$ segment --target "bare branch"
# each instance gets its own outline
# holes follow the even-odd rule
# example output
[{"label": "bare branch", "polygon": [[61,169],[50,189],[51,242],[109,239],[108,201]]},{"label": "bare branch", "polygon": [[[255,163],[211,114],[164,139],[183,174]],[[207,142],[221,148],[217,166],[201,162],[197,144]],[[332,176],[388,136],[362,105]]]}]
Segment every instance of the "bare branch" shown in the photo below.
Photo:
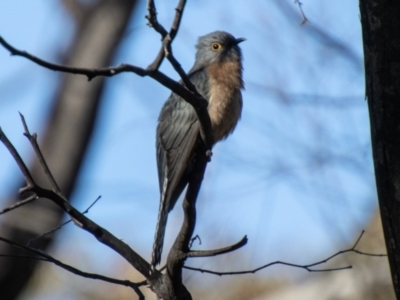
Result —
[{"label": "bare branch", "polygon": [[310,23],[310,22],[306,16],[303,10],[302,6],[303,4],[299,1],[301,0],[295,0],[294,3],[299,5],[299,9],[303,18],[303,20],[300,25],[304,25],[305,24]]},{"label": "bare branch", "polygon": [[33,179],[33,178],[24,162],[15,148],[11,143],[4,133],[0,126],[0,140],[5,146],[13,157],[21,171],[27,183],[27,187],[22,189],[20,189],[20,193],[22,193],[27,189],[29,189],[36,185],[36,184]]},{"label": "bare branch", "polygon": [[25,131],[24,134],[28,139],[31,144],[31,145],[35,152],[41,166],[52,187],[55,192],[61,195],[62,194],[61,190],[55,180],[51,173],[49,168],[38,145],[37,140],[37,135],[35,132],[32,136],[30,133],[24,117],[20,112],[19,112],[23,126]]},{"label": "bare branch", "polygon": [[0,128],[0,139],[9,151],[21,170],[29,186],[21,189],[23,193],[29,191],[34,193],[39,197],[45,198],[49,199],[72,217],[80,227],[92,234],[95,238],[115,251],[123,257],[145,277],[149,279],[150,273],[150,264],[146,262],[143,258],[122,241],[100,226],[82,214],[66,201],[62,195],[50,190],[44,189],[35,183],[25,164],[16,150]]},{"label": "bare branch", "polygon": [[148,2],[147,9],[149,13],[145,18],[149,21],[148,25],[151,27],[152,27],[164,38],[168,33],[163,26],[159,23],[158,22],[157,17],[157,13],[154,1],[152,0],[148,0]]},{"label": "bare branch", "polygon": [[22,206],[31,202],[37,199],[38,198],[37,195],[32,195],[26,199],[19,201],[0,211],[0,215],[8,212],[12,210]]},{"label": "bare branch", "polygon": [[248,241],[247,236],[244,236],[240,241],[233,245],[218,249],[213,250],[199,251],[191,251],[187,253],[187,257],[204,257],[215,256],[227,253],[232,252],[246,245],[247,241]]},{"label": "bare branch", "polygon": [[319,269],[313,269],[312,267],[326,263],[335,257],[341,255],[345,253],[353,252],[362,255],[375,257],[379,257],[388,256],[385,254],[372,254],[363,252],[355,249],[364,234],[363,230],[359,237],[355,243],[351,248],[344,250],[339,251],[325,259],[311,264],[303,265],[296,264],[279,261],[272,262],[251,270],[240,271],[222,272],[215,271],[192,267],[188,266],[183,266],[183,268],[194,271],[198,271],[198,272],[211,274],[220,276],[229,275],[238,275],[253,274],[261,270],[274,265],[284,265],[292,267],[305,269],[309,272],[323,272],[338,271],[352,268],[352,266],[347,266],[335,268]]},{"label": "bare branch", "polygon": [[[35,241],[56,231],[60,229],[66,225],[72,222],[72,219],[69,220],[52,229],[48,231],[29,240],[26,244],[26,246],[29,246]],[[81,213],[84,214],[85,214],[89,212],[90,208],[94,206],[101,197],[100,195],[86,210]]]},{"label": "bare branch", "polygon": [[[78,269],[62,262],[56,259],[50,255],[38,249],[32,247],[24,246],[2,237],[0,237],[0,241],[2,241],[13,246],[35,254],[40,257],[23,256],[19,255],[14,257],[16,257],[30,259],[36,259],[52,263],[62,268],[63,269],[82,277],[99,280],[119,285],[130,287],[136,291],[139,290],[137,284],[132,282],[128,280],[121,280],[105,276],[98,274],[85,272]],[[0,255],[2,257],[13,257],[9,255]]]},{"label": "bare branch", "polygon": [[201,243],[201,239],[199,235],[195,235],[195,236],[191,238],[189,245],[190,250],[191,249],[193,244],[195,240],[198,240],[199,241],[199,245],[201,245],[202,241]]},{"label": "bare branch", "polygon": [[10,51],[11,55],[22,56],[41,66],[54,71],[58,71],[66,73],[79,74],[87,76],[88,80],[90,80],[98,76],[105,76],[110,77],[123,72],[131,72],[143,77],[148,76],[154,79],[161,84],[166,87],[192,105],[195,110],[201,125],[201,134],[203,139],[206,144],[211,149],[213,142],[213,137],[211,129],[211,122],[207,111],[208,103],[205,99],[196,92],[191,91],[158,70],[145,69],[132,65],[126,64],[122,64],[116,67],[100,68],[96,69],[90,68],[71,67],[50,63],[28,53],[28,52],[19,50],[9,44],[0,35],[0,44]]},{"label": "bare branch", "polygon": [[180,0],[177,8],[176,9],[176,13],[170,30],[168,33],[162,25],[158,23],[157,17],[157,13],[154,1],[152,0],[148,0],[148,4],[147,8],[149,13],[146,17],[149,21],[148,25],[153,28],[161,35],[162,41],[162,45],[160,50],[156,58],[153,63],[148,66],[147,70],[158,70],[165,56],[169,59],[172,65],[179,75],[184,83],[188,88],[190,90],[198,95],[197,91],[191,82],[188,77],[172,54],[171,44],[175,37],[178,31],[181,21],[183,15],[183,11],[187,0]]},{"label": "bare branch", "polygon": [[[158,23],[157,17],[157,13],[154,2],[153,0],[149,0],[147,8],[150,14],[145,17],[149,20],[148,26],[152,27],[161,35],[162,41],[162,45],[157,56],[153,62],[148,66],[147,70],[157,70],[161,64],[166,54],[171,48],[171,44],[175,37],[178,31],[182,17],[185,4],[186,4],[186,0],[180,0],[178,5],[173,23],[169,32],[167,32],[163,26]],[[188,88],[193,92],[197,93],[196,89],[192,89],[192,84]],[[185,73],[183,77],[188,77]]]}]

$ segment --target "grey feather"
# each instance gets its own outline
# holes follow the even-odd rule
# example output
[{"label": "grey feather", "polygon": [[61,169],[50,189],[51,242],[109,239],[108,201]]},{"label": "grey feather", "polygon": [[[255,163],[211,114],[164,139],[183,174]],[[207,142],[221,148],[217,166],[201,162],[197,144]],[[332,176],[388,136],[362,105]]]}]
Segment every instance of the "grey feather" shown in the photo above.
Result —
[{"label": "grey feather", "polygon": [[[160,203],[151,263],[153,268],[160,263],[168,215],[173,208],[189,180],[199,147],[202,142],[199,133],[200,129],[196,114],[192,106],[175,94],[171,94],[162,109],[159,117],[156,136],[157,160],[160,194]],[[217,31],[199,38],[195,63],[188,75],[198,92],[208,101],[210,97],[210,79],[206,69],[215,62],[219,63],[230,60],[239,64],[239,71],[240,83],[237,94],[239,98],[241,111],[241,99],[240,90],[243,86],[241,79],[241,49],[236,45],[244,39],[235,39],[231,34],[221,31]],[[221,43],[221,51],[212,50],[212,43]],[[229,133],[233,130],[238,120],[234,120]],[[236,119],[240,117],[240,113]]]}]

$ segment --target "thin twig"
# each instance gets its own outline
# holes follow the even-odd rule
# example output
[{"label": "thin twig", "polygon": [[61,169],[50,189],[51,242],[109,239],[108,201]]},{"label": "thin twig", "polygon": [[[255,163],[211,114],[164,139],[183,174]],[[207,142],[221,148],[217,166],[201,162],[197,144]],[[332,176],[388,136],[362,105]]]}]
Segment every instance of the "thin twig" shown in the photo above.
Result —
[{"label": "thin twig", "polygon": [[201,239],[199,235],[195,235],[195,236],[191,238],[189,245],[189,249],[191,249],[193,245],[194,241],[198,240],[199,241],[199,245],[201,245],[202,241],[201,243]]},{"label": "thin twig", "polygon": [[15,148],[11,143],[0,127],[0,139],[5,146],[13,157],[21,171],[27,183],[27,187],[22,189],[20,189],[20,193],[24,192],[26,188],[30,188],[36,185],[33,179],[33,178],[24,162]]},{"label": "thin twig", "polygon": [[148,2],[147,9],[149,13],[145,18],[149,21],[148,25],[151,27],[152,27],[164,38],[168,33],[162,25],[158,22],[157,17],[157,13],[154,1],[152,0],[148,0]]},{"label": "thin twig", "polygon": [[128,280],[121,280],[105,276],[98,274],[85,272],[64,263],[56,259],[50,255],[38,249],[32,247],[24,246],[2,237],[0,237],[0,241],[2,241],[13,246],[35,254],[39,256],[39,257],[22,256],[18,255],[19,256],[4,254],[0,255],[2,257],[19,257],[29,259],[35,259],[50,262],[70,272],[83,277],[87,278],[100,280],[115,284],[121,285],[133,288],[135,291],[138,285]]},{"label": "thin twig", "polygon": [[[72,222],[72,219],[71,219],[67,221],[66,221],[58,226],[40,235],[36,236],[29,240],[26,244],[26,246],[30,246],[34,241],[52,233],[60,229],[66,225]],[[91,207],[93,207],[101,197],[100,195],[86,210],[81,213],[84,214],[88,213]]]},{"label": "thin twig", "polygon": [[123,257],[145,277],[149,279],[150,273],[150,264],[145,260],[125,243],[97,224],[85,216],[73,207],[69,202],[65,200],[63,196],[53,191],[45,189],[36,184],[22,159],[19,154],[0,128],[0,139],[5,145],[11,154],[24,175],[26,181],[28,182],[28,186],[19,191],[25,192],[29,191],[34,193],[39,197],[49,199],[67,213],[82,226],[81,228],[92,234],[95,238],[115,251]]},{"label": "thin twig", "polygon": [[362,255],[375,257],[379,257],[388,256],[385,254],[372,254],[363,252],[355,249],[364,234],[363,230],[355,243],[351,248],[344,250],[339,251],[325,259],[311,264],[303,265],[296,264],[279,261],[272,262],[251,270],[239,271],[221,272],[204,269],[191,267],[189,266],[184,266],[183,268],[194,271],[198,271],[198,272],[211,274],[220,276],[229,275],[236,275],[253,274],[261,270],[271,266],[279,264],[297,268],[301,268],[306,270],[309,272],[323,272],[338,271],[352,268],[352,265],[348,266],[335,268],[321,269],[313,269],[312,267],[326,263],[335,257],[342,254],[352,252]]},{"label": "thin twig", "polygon": [[41,166],[54,191],[60,194],[62,194],[61,190],[58,185],[53,176],[48,166],[38,145],[37,140],[37,134],[35,133],[32,135],[29,131],[26,121],[23,115],[19,112],[21,120],[23,124],[24,130],[24,134],[28,139],[31,144],[31,145],[35,152]]},{"label": "thin twig", "polygon": [[0,211],[0,215],[8,212],[22,206],[31,202],[37,199],[38,198],[36,194],[32,195],[26,199],[19,201]]},{"label": "thin twig", "polygon": [[[187,0],[180,0],[176,12],[170,31],[168,33],[162,25],[158,23],[157,17],[157,13],[155,5],[153,0],[148,0],[148,4],[147,8],[149,13],[146,17],[149,21],[148,25],[156,30],[161,36],[162,44],[158,54],[153,62],[147,67],[147,71],[153,71],[158,69],[167,54],[167,57],[172,55],[171,45],[178,31],[182,17],[184,8]],[[188,89],[197,94],[198,94],[195,88],[191,84],[187,77],[186,73],[184,71],[182,80],[185,82],[189,81]],[[181,75],[183,72],[177,72]]]},{"label": "thin twig", "polygon": [[297,4],[298,4],[299,8],[303,18],[303,20],[300,25],[304,25],[305,24],[310,23],[310,22],[306,16],[303,10],[302,5],[303,5],[301,1],[300,3],[300,0],[294,0],[294,3]]},{"label": "thin twig", "polygon": [[183,15],[183,11],[187,0],[180,0],[178,5],[176,9],[176,13],[171,28],[168,33],[163,26],[158,23],[156,15],[157,14],[154,2],[153,0],[148,0],[148,7],[149,15],[145,17],[149,20],[149,26],[153,27],[160,34],[162,38],[162,45],[160,50],[155,60],[148,66],[147,71],[153,71],[158,69],[162,62],[165,56],[167,58],[175,70],[179,75],[182,81],[187,88],[194,93],[199,96],[200,96],[195,87],[190,80],[186,73],[183,69],[180,64],[173,55],[171,45],[177,33],[180,26],[181,20]]},{"label": "thin twig", "polygon": [[71,67],[50,63],[28,53],[28,52],[19,50],[9,44],[0,35],[0,44],[4,46],[13,55],[24,57],[32,61],[41,66],[54,71],[58,71],[66,73],[79,74],[87,76],[88,80],[90,80],[98,76],[105,76],[110,77],[123,72],[131,72],[143,77],[148,76],[152,78],[178,95],[193,106],[201,124],[201,129],[202,137],[207,146],[211,149],[213,142],[213,137],[211,129],[211,122],[207,111],[208,103],[203,97],[180,84],[158,70],[151,70],[145,69],[129,64],[122,64],[116,67],[98,68],[99,69],[87,68]]}]

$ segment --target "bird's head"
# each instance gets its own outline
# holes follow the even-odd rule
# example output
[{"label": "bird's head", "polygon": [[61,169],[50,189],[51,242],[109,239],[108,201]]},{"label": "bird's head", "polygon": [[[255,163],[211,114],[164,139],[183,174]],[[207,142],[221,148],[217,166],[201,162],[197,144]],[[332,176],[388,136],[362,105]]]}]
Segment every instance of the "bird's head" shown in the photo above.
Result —
[{"label": "bird's head", "polygon": [[235,61],[240,62],[242,58],[241,50],[238,45],[240,43],[246,39],[242,38],[236,38],[230,34],[226,32],[222,31],[216,31],[209,34],[200,37],[196,46],[197,50],[195,64],[196,68],[206,67],[213,63],[217,62],[228,61]]}]

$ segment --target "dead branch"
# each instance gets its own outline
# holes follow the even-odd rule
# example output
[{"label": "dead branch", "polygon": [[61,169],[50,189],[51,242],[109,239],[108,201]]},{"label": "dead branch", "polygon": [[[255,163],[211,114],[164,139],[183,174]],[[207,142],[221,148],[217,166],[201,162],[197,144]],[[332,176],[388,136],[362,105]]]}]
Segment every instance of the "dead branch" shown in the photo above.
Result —
[{"label": "dead branch", "polygon": [[314,263],[303,265],[279,261],[272,262],[251,270],[221,272],[210,270],[185,266],[183,268],[194,271],[221,276],[228,275],[238,275],[253,274],[259,271],[269,267],[273,265],[283,265],[292,267],[305,269],[309,272],[325,272],[338,271],[352,268],[352,266],[347,266],[335,268],[319,269],[313,269],[313,267],[326,263],[335,257],[347,253],[352,252],[361,255],[376,257],[380,257],[387,256],[386,254],[376,254],[366,253],[355,249],[360,241],[365,231],[362,231],[359,237],[351,248],[344,250],[339,251],[332,255],[320,261]]}]

